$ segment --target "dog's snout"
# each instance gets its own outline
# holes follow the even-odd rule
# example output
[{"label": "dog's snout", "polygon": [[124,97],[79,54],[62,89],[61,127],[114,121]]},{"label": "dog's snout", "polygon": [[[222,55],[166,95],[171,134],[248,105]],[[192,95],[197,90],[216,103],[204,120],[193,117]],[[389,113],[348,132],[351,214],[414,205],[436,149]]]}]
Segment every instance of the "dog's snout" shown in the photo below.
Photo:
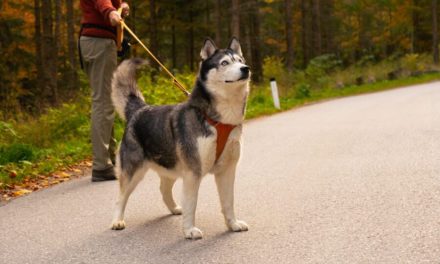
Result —
[{"label": "dog's snout", "polygon": [[248,66],[244,66],[240,68],[241,72],[244,74],[248,74],[250,69],[250,67]]}]

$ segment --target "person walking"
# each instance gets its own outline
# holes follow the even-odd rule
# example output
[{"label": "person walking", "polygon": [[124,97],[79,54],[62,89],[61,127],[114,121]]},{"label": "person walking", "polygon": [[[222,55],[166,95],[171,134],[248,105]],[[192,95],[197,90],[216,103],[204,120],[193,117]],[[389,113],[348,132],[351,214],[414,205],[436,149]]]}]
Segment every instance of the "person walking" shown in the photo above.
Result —
[{"label": "person walking", "polygon": [[117,11],[118,8],[122,8],[122,18],[128,15],[129,11],[129,5],[121,0],[80,0],[80,6],[82,11],[81,28],[79,42],[79,48],[81,64],[88,77],[92,91],[91,132],[91,137],[93,157],[92,174],[92,182],[111,180],[115,180],[114,163],[114,155],[116,146],[116,142],[113,137],[114,113],[114,108],[111,99],[111,81],[113,73],[117,66],[117,50],[116,41],[117,33],[116,26],[120,25],[121,21],[121,16]]}]

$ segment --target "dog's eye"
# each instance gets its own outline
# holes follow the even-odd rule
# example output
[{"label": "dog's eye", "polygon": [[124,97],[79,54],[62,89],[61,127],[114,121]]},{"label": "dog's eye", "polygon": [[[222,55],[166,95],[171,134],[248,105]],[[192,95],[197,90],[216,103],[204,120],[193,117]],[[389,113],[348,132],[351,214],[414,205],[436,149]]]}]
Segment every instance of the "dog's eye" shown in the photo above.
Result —
[{"label": "dog's eye", "polygon": [[237,60],[241,63],[243,63],[243,60],[241,59]]},{"label": "dog's eye", "polygon": [[228,61],[224,61],[220,64],[223,66],[225,66],[229,64],[229,62]]}]

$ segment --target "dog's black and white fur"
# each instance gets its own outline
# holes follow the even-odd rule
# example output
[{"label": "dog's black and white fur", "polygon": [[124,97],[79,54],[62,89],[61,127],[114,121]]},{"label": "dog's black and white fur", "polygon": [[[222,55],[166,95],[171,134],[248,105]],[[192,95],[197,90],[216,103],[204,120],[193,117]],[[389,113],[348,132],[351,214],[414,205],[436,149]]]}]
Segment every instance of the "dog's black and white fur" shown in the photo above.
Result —
[{"label": "dog's black and white fur", "polygon": [[[165,203],[173,215],[183,214],[183,231],[186,238],[197,239],[202,237],[202,231],[195,226],[195,214],[199,187],[202,177],[210,173],[214,174],[226,224],[231,231],[248,231],[248,224],[237,219],[234,210],[234,183],[237,164],[240,156],[242,125],[249,88],[250,71],[244,61],[240,45],[237,39],[233,37],[227,49],[217,49],[213,41],[207,38],[201,51],[202,60],[197,80],[192,93],[187,101],[178,105],[150,106],[146,104],[136,84],[136,68],[144,63],[141,59],[135,59],[123,61],[114,74],[112,84],[112,99],[119,115],[126,120],[126,127],[117,158],[116,169],[120,185],[120,193],[111,228],[117,230],[125,228],[124,215],[125,207],[130,194],[149,169],[156,171],[160,177],[160,189]],[[230,134],[222,154],[216,162],[216,148],[217,132],[214,126],[208,123],[206,117],[225,124],[237,125]],[[177,177],[183,177],[183,199],[181,208],[173,199],[172,189]]]}]

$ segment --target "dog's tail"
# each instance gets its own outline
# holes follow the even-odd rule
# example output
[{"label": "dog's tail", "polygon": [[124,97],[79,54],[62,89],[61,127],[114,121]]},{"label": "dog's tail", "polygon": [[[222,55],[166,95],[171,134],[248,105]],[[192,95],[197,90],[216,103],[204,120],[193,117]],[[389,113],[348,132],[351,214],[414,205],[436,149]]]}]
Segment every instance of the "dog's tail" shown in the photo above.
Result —
[{"label": "dog's tail", "polygon": [[121,63],[118,67],[113,74],[112,85],[112,92],[111,96],[116,111],[121,118],[128,121],[135,112],[139,109],[146,105],[143,97],[140,91],[137,86],[136,79],[136,69],[148,63],[146,61],[138,58],[134,59],[126,60]]}]

